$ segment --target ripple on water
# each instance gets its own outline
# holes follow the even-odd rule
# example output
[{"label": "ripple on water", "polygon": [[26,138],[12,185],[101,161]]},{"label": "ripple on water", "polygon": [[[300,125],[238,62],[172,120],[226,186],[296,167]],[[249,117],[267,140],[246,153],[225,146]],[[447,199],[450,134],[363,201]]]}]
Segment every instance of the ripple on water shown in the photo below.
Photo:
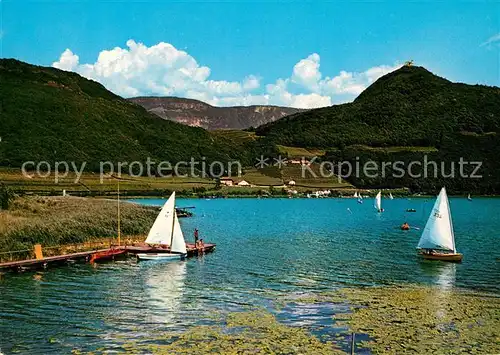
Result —
[{"label": "ripple on water", "polygon": [[[386,212],[381,216],[374,213],[371,204],[358,205],[356,201],[328,199],[281,200],[273,199],[223,200],[179,200],[180,204],[196,206],[195,217],[180,221],[186,236],[196,227],[206,241],[216,241],[218,249],[215,253],[181,263],[137,263],[134,259],[92,267],[80,264],[35,273],[11,274],[0,279],[0,348],[7,352],[18,349],[25,353],[66,353],[74,347],[89,350],[104,347],[110,348],[126,339],[141,339],[146,335],[167,330],[182,330],[194,324],[211,324],[214,315],[224,312],[261,307],[274,311],[281,322],[295,326],[304,326],[319,335],[338,331],[332,322],[332,314],[344,310],[327,304],[303,305],[295,304],[276,310],[279,300],[290,295],[330,291],[347,286],[384,285],[407,283],[438,285],[444,287],[466,287],[499,293],[500,265],[496,260],[500,219],[495,211],[500,210],[500,199],[474,199],[475,215],[470,215],[470,204],[458,199],[450,199],[458,248],[465,255],[463,264],[446,264],[420,261],[415,255],[415,246],[420,236],[420,231],[401,232],[397,227],[404,221],[422,228],[432,205],[418,199],[384,201]],[[416,208],[418,213],[405,213],[406,208]],[[345,212],[348,206],[353,214]]]}]

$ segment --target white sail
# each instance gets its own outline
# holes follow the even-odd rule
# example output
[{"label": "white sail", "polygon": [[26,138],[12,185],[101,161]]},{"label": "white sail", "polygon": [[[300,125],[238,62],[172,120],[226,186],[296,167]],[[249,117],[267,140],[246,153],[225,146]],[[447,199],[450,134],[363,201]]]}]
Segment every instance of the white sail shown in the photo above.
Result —
[{"label": "white sail", "polygon": [[389,197],[391,200],[395,198],[393,196],[391,192],[389,196]]},{"label": "white sail", "polygon": [[374,204],[374,208],[376,208],[379,212],[381,209],[381,191],[379,191],[375,198]]},{"label": "white sail", "polygon": [[449,204],[445,188],[443,186],[437,198],[432,211],[419,241],[417,248],[420,249],[434,249],[447,250],[456,252],[455,246],[453,229]]},{"label": "white sail", "polygon": [[357,191],[355,192],[353,197],[356,198],[358,197],[358,195]]},{"label": "white sail", "polygon": [[358,196],[360,201],[361,200],[363,199],[361,192],[360,192]]},{"label": "white sail", "polygon": [[174,226],[172,240],[171,248],[171,252],[176,253],[186,254],[187,253],[186,244],[184,238],[177,215],[175,213],[174,220]]},{"label": "white sail", "polygon": [[174,226],[175,204],[175,193],[174,191],[167,201],[158,215],[152,227],[149,232],[145,243],[150,244],[157,244],[170,245],[172,237],[172,230]]}]

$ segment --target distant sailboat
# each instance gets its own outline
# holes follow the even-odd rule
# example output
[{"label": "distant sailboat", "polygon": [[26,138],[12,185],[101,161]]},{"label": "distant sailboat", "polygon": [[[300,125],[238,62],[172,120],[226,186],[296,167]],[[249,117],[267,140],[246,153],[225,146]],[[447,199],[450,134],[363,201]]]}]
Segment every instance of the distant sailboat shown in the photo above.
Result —
[{"label": "distant sailboat", "polygon": [[381,191],[379,191],[375,198],[374,203],[374,207],[377,211],[378,212],[383,212],[383,210],[381,206]]},{"label": "distant sailboat", "polygon": [[187,254],[187,250],[185,241],[175,209],[175,193],[174,191],[161,210],[148,234],[148,236],[144,243],[159,245],[170,245],[170,252],[148,253],[141,253],[137,254],[138,259],[151,260],[173,260],[184,259]]},{"label": "distant sailboat", "polygon": [[357,191],[356,191],[353,196],[354,198],[358,198],[359,197]]},{"label": "distant sailboat", "polygon": [[393,200],[394,198],[391,192],[389,195],[389,199]]},{"label": "distant sailboat", "polygon": [[467,199],[469,200],[467,201],[472,201],[471,195],[469,193]]},{"label": "distant sailboat", "polygon": [[418,253],[426,259],[459,262],[462,260],[463,255],[456,252],[453,227],[452,223],[450,207],[445,188],[443,187],[438,196],[420,239],[417,247]]}]

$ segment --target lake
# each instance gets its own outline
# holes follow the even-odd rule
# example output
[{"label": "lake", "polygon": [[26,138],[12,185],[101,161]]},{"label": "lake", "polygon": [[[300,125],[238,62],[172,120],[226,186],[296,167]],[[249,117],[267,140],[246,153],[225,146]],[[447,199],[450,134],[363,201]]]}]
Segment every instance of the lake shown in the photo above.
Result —
[{"label": "lake", "polygon": [[[500,265],[499,261],[500,199],[476,197],[471,203],[463,198],[451,198],[450,202],[455,231],[457,250],[465,255],[462,264],[448,264],[417,259],[415,249],[421,230],[400,231],[399,226],[406,221],[413,227],[423,229],[435,199],[416,198],[383,200],[384,214],[375,213],[371,199],[360,205],[353,199],[178,199],[178,207],[195,206],[194,217],[180,220],[187,241],[193,241],[193,228],[198,228],[202,239],[218,244],[214,253],[182,262],[136,262],[134,258],[96,265],[76,264],[44,271],[4,275],[0,280],[0,349],[7,353],[68,353],[74,348],[82,350],[110,349],[128,339],[142,339],[153,332],[168,330],[183,330],[192,325],[210,322],[210,315],[219,312],[238,311],[259,305],[274,312],[282,323],[303,326],[314,331],[318,327],[331,326],[332,310],[313,305],[276,310],[275,303],[280,298],[332,290],[349,286],[407,284],[429,284],[474,289],[499,294]],[[142,199],[133,202],[160,205],[166,200]],[[406,212],[407,207],[416,209],[415,213]]]}]

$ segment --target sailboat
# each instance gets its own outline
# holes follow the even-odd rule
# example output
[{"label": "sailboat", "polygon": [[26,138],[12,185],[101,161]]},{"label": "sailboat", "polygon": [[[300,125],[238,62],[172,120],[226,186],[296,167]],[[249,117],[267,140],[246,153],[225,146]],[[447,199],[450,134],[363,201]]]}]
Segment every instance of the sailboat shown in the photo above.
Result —
[{"label": "sailboat", "polygon": [[354,198],[358,198],[359,197],[357,191],[356,191],[353,196]]},{"label": "sailboat", "polygon": [[452,223],[450,207],[445,188],[443,187],[438,196],[420,239],[417,247],[418,253],[426,259],[459,262],[463,259],[463,255],[456,252],[453,227]]},{"label": "sailboat", "polygon": [[389,195],[389,199],[393,200],[394,198],[391,192]]},{"label": "sailboat", "polygon": [[170,252],[146,253],[138,253],[137,255],[138,259],[149,260],[180,260],[185,258],[187,254],[187,250],[185,241],[175,209],[175,193],[174,191],[161,210],[148,234],[148,236],[145,241],[146,244],[163,245],[163,246],[170,245]]},{"label": "sailboat", "polygon": [[471,195],[469,193],[467,199],[469,200],[467,201],[472,201]]},{"label": "sailboat", "polygon": [[374,208],[377,209],[377,212],[383,212],[383,210],[381,206],[381,191],[379,191],[375,198],[374,203]]}]

